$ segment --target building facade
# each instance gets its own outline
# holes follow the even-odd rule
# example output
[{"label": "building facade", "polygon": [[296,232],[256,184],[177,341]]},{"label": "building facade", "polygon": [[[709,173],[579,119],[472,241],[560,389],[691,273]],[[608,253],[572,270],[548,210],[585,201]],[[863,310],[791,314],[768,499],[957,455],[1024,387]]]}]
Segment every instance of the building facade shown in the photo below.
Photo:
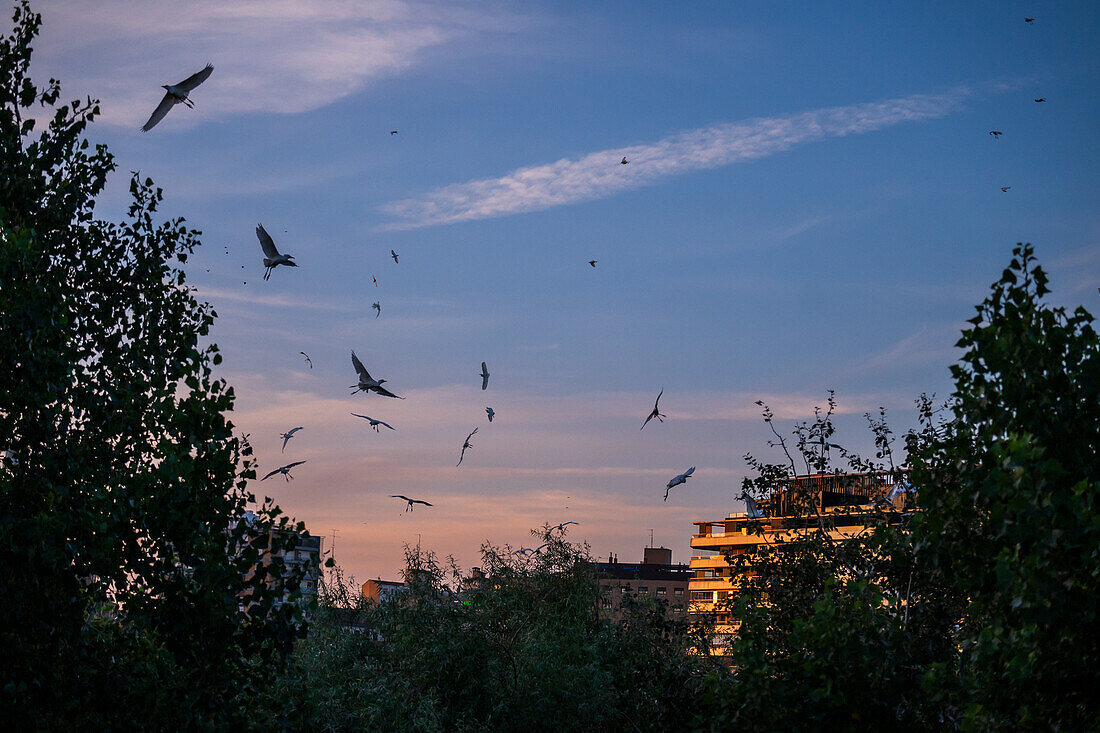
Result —
[{"label": "building facade", "polygon": [[729,636],[737,632],[737,620],[731,617],[728,609],[739,571],[728,560],[755,553],[761,545],[781,545],[823,528],[831,538],[841,541],[859,536],[884,516],[875,507],[887,501],[900,508],[905,492],[895,490],[895,477],[890,471],[856,474],[815,474],[795,477],[787,490],[777,492],[748,511],[730,513],[724,519],[693,522],[697,529],[691,540],[691,547],[701,553],[691,556],[688,614],[714,621],[716,633],[713,645],[719,655]]},{"label": "building facade", "polygon": [[596,563],[601,607],[614,616],[625,597],[651,597],[667,601],[670,610],[675,613],[687,613],[688,585],[691,572],[688,565],[672,563],[672,549],[661,547],[645,547],[643,553],[643,560],[638,563],[620,563],[613,554],[607,562]]}]

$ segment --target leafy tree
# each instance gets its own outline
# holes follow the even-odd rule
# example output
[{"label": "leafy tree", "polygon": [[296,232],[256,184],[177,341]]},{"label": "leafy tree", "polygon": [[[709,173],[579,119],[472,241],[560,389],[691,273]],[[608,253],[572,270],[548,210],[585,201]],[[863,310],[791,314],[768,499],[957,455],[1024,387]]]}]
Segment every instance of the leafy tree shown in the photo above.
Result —
[{"label": "leafy tree", "polygon": [[959,652],[946,658],[930,681],[968,729],[1033,728],[1082,731],[1096,726],[1100,636],[1096,632],[1100,603],[1100,524],[1096,494],[1100,475],[1100,344],[1089,313],[1080,306],[1072,312],[1043,303],[1048,281],[1029,244],[1015,247],[1013,258],[957,343],[967,351],[952,371],[955,382],[950,419],[936,420],[926,404],[923,428],[909,439],[914,482],[921,487],[921,513],[915,525],[919,561],[968,601],[955,641]]},{"label": "leafy tree", "polygon": [[[280,722],[286,729],[324,728],[330,730],[666,730],[691,718],[707,669],[721,672],[711,661],[688,652],[706,639],[684,620],[668,614],[665,603],[656,599],[624,603],[621,620],[601,615],[595,571],[587,551],[544,529],[534,533],[547,547],[527,558],[487,544],[482,549],[484,575],[465,579],[453,564],[442,565],[433,554],[407,549],[406,591],[383,603],[353,610],[354,622],[343,609],[321,609],[308,637],[296,651],[290,672],[272,692],[274,700],[294,701]],[[352,583],[341,597],[359,593]]]},{"label": "leafy tree", "polygon": [[[286,652],[298,631],[292,604],[281,605],[287,589],[297,587],[278,562],[260,562],[265,554],[288,541],[289,521],[267,500],[250,523],[239,521],[249,500],[245,480],[255,477],[249,446],[235,436],[225,414],[233,405],[233,390],[210,372],[221,359],[215,346],[201,346],[216,313],[195,301],[180,266],[199,243],[199,232],[186,228],[182,219],[156,221],[161,190],[133,175],[128,216],[119,224],[94,219],[93,205],[116,163],[103,145],[90,146],[83,132],[100,110],[92,99],[59,105],[60,83],[37,87],[27,74],[40,19],[24,2],[15,7],[12,32],[0,40],[0,478],[0,593],[9,620],[0,631],[0,697],[9,727],[54,729],[63,722],[115,727],[130,723],[199,728],[232,719],[238,710],[228,703],[240,693],[257,661]],[[36,137],[43,115],[49,121]]]}]

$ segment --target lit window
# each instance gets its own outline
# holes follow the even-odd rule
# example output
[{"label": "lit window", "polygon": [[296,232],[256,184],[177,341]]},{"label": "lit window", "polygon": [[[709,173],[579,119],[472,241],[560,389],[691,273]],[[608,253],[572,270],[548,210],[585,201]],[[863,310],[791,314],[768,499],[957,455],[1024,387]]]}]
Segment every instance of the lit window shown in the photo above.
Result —
[{"label": "lit window", "polygon": [[660,586],[656,588],[656,594],[659,595],[667,595],[667,587]]},{"label": "lit window", "polygon": [[639,593],[644,594],[648,594],[648,586],[639,586],[638,591]]},{"label": "lit window", "polygon": [[682,588],[675,588],[673,592],[675,596],[683,596],[684,594],[684,589]]},{"label": "lit window", "polygon": [[629,590],[629,586],[620,586],[620,593],[622,594],[626,594]]}]

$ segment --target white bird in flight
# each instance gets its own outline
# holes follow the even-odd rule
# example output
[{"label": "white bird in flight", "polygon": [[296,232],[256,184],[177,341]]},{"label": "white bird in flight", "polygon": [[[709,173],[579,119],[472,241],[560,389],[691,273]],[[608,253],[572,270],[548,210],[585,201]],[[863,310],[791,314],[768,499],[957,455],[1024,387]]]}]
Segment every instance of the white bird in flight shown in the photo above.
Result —
[{"label": "white bird in flight", "polygon": [[693,473],[696,467],[692,466],[686,471],[676,476],[668,482],[663,500],[667,501],[669,491],[676,486],[686,483],[687,480]]},{"label": "white bird in flight", "polygon": [[470,442],[470,438],[479,431],[476,426],[473,431],[467,436],[465,440],[461,450],[460,459],[456,466],[460,466],[464,458],[464,455],[467,449],[472,448],[472,444]]},{"label": "white bird in flight", "polygon": [[370,423],[370,427],[374,429],[376,432],[380,432],[378,427],[379,425],[384,426],[392,430],[396,430],[386,422],[363,415],[355,413],[349,413],[355,416],[366,420]]},{"label": "white bird in flight", "polygon": [[188,94],[207,79],[213,71],[213,65],[207,64],[203,69],[184,80],[174,85],[161,85],[167,91],[161,101],[141,129],[146,132],[159,123],[176,104],[183,103],[193,109],[193,104],[188,98]]},{"label": "white bird in flight", "polygon": [[262,224],[258,224],[256,228],[256,234],[258,238],[265,256],[263,261],[266,271],[263,277],[265,281],[269,279],[271,273],[276,266],[283,265],[297,267],[297,265],[293,260],[293,255],[284,255],[279,253],[273,240],[264,228]]},{"label": "white bird in flight", "polygon": [[488,381],[491,374],[487,371],[486,362],[483,361],[480,375],[482,378],[482,389],[483,391],[487,389]]},{"label": "white bird in flight", "polygon": [[287,482],[293,478],[289,473],[290,469],[298,465],[304,464],[306,460],[294,462],[273,470],[266,475],[260,480],[265,480],[277,474],[282,474]]},{"label": "white bird in flight", "polygon": [[286,444],[295,434],[303,428],[303,426],[299,426],[294,428],[293,428],[284,433],[279,434],[282,439],[283,437],[283,443],[281,451],[285,451]]},{"label": "white bird in flight", "polygon": [[429,507],[434,505],[422,500],[412,499],[403,495],[390,495],[391,498],[400,498],[408,503],[407,507],[405,511],[408,512],[413,510],[413,504],[422,504]]},{"label": "white bird in flight", "polygon": [[354,368],[358,375],[358,384],[350,386],[355,390],[351,393],[354,394],[360,391],[367,392],[374,392],[383,396],[402,399],[385,388],[380,386],[388,380],[383,379],[377,380],[373,379],[360,360],[352,350],[351,357]]}]

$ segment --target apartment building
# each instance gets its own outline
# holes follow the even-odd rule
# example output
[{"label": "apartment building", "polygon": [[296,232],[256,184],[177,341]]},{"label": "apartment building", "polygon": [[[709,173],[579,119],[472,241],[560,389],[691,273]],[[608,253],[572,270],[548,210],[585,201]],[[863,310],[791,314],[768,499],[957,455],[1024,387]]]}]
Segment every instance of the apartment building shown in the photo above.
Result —
[{"label": "apartment building", "polygon": [[672,549],[661,547],[645,547],[641,563],[619,563],[617,556],[611,555],[607,562],[596,562],[596,568],[601,597],[601,606],[614,615],[624,598],[629,596],[658,598],[668,602],[670,610],[677,613],[686,613],[687,607],[689,577],[691,573],[688,565],[672,563]]}]

